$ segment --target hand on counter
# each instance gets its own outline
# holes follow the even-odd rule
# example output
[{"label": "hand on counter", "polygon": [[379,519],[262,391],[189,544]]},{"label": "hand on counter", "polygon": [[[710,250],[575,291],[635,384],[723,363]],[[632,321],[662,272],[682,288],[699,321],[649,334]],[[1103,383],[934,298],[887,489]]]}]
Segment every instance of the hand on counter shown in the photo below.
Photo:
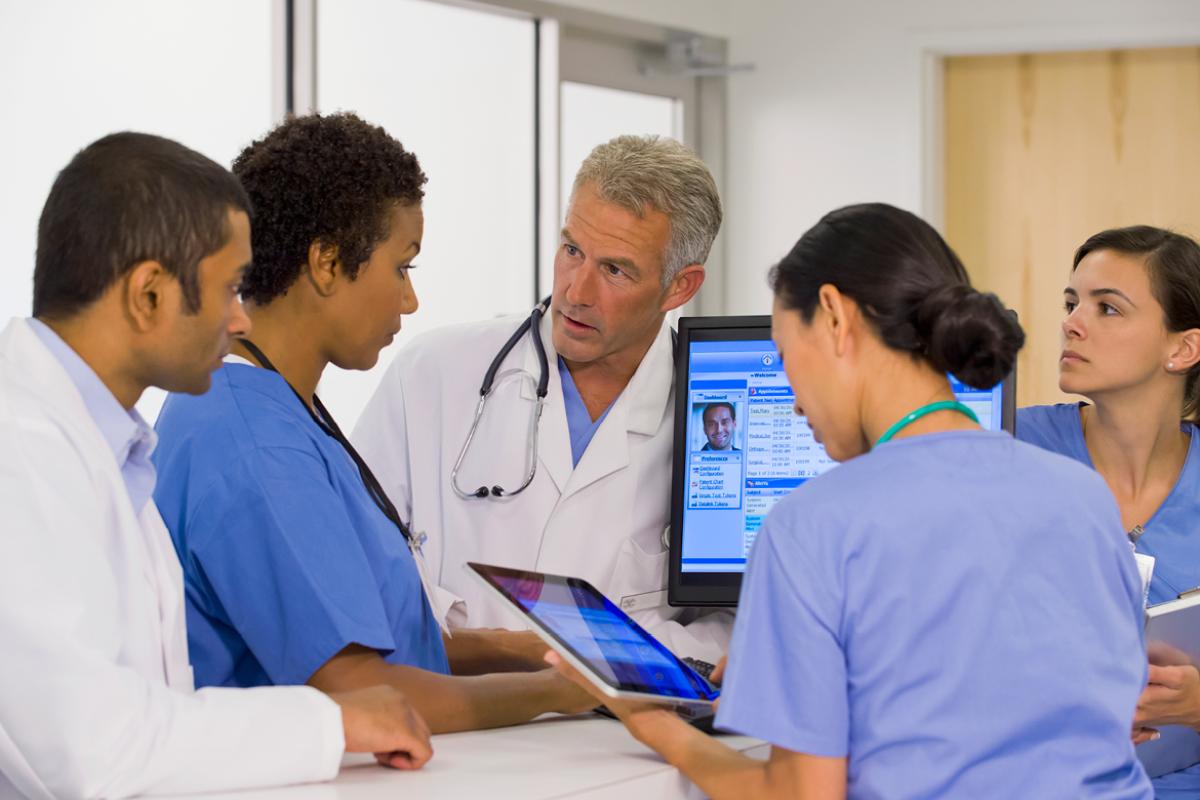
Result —
[{"label": "hand on counter", "polygon": [[372,752],[382,765],[403,770],[418,769],[428,762],[433,753],[430,741],[430,731],[425,722],[400,691],[388,686],[374,686],[369,688],[330,694],[331,698],[341,706],[346,752]]}]

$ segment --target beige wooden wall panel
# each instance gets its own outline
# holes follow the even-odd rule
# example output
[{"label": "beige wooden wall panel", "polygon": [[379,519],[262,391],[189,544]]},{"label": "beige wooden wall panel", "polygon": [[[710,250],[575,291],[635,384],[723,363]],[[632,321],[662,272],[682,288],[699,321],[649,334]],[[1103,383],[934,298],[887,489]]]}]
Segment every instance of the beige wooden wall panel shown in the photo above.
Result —
[{"label": "beige wooden wall panel", "polygon": [[944,66],[945,236],[964,261],[977,286],[995,292],[1020,315],[1028,337],[1017,368],[1020,404],[1056,402],[1066,397],[1057,387],[1057,360],[1061,347],[1062,291],[1068,279],[1073,252],[1089,235],[1109,227],[1148,224],[1173,228],[1194,236],[1200,235],[1200,48],[1163,49],[946,58]]}]

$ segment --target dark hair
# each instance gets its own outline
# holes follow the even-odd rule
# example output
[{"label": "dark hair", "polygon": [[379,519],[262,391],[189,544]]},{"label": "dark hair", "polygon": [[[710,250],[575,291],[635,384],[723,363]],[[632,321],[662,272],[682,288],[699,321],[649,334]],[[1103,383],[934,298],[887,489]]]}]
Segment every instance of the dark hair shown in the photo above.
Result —
[{"label": "dark hair", "polygon": [[255,211],[252,229],[253,263],[243,276],[242,298],[263,306],[286,292],[301,274],[313,241],[336,247],[348,277],[352,279],[389,232],[389,215],[396,204],[413,205],[421,203],[426,178],[416,158],[382,128],[369,124],[352,113],[318,114],[290,118],[247,147],[233,163],[233,170],[251,198]]},{"label": "dark hair", "polygon": [[55,180],[39,219],[33,287],[33,316],[66,318],[92,303],[139,262],[158,261],[181,285],[186,311],[196,313],[200,303],[198,262],[225,246],[229,238],[228,211],[249,211],[249,200],[235,177],[214,161],[172,140],[144,133],[124,132],[103,137],[76,154]]},{"label": "dark hair", "polygon": [[702,411],[702,419],[707,416],[708,411],[723,407],[728,409],[732,420],[736,421],[736,409],[732,403],[722,401],[707,404]]},{"label": "dark hair", "polygon": [[[1154,296],[1163,309],[1165,325],[1169,331],[1176,332],[1200,327],[1200,245],[1189,237],[1172,231],[1150,226],[1141,225],[1102,231],[1092,236],[1079,247],[1074,256],[1072,272],[1084,258],[1094,251],[1109,250],[1132,256],[1144,256]],[[1200,364],[1196,364],[1187,373],[1182,414],[1183,419],[1193,419],[1200,415]]]},{"label": "dark hair", "polygon": [[1024,334],[1016,319],[993,294],[973,290],[961,261],[931,226],[913,214],[885,204],[873,203],[845,207],[829,213],[801,237],[787,256],[770,271],[769,282],[783,306],[799,311],[805,322],[810,322],[817,306],[820,286],[830,284],[855,301],[887,347],[927,360],[935,369],[952,374],[968,386],[987,389],[1004,379],[1014,367],[1017,352],[1024,345]]}]

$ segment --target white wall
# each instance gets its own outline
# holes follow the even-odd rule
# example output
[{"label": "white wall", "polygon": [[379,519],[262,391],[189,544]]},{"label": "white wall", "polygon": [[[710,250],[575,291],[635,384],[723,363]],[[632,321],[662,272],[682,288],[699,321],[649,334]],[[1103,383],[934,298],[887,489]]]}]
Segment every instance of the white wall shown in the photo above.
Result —
[{"label": "white wall", "polygon": [[[1200,0],[1008,0],[1002,3],[965,0],[555,0],[559,4],[727,37],[731,62],[754,61],[757,70],[729,78],[725,196],[728,279],[725,287],[709,285],[704,292],[723,292],[730,313],[763,312],[770,306],[764,273],[818,217],[840,204],[880,199],[915,210],[937,221],[939,212],[927,168],[939,158],[926,155],[926,129],[936,110],[928,106],[925,53],[997,52],[1200,43]],[[31,231],[40,202],[4,215],[16,221],[19,263],[28,266]],[[73,131],[75,145],[62,145],[52,163],[58,167],[81,140],[77,119],[66,124],[36,125],[33,130]],[[22,312],[28,288],[6,286],[0,296],[5,315]],[[229,145],[205,148],[193,124],[185,131],[165,130],[227,161]],[[267,119],[264,100],[237,128],[256,132],[264,129]],[[265,88],[270,47],[248,48],[265,65],[254,76]],[[121,126],[154,127],[125,113]],[[30,107],[18,97],[8,97],[7,107]],[[25,83],[9,81],[0,85],[18,93]],[[22,61],[16,55],[8,61],[18,75]],[[26,6],[3,4],[6,15]]]},{"label": "white wall", "polygon": [[731,278],[727,291],[730,312],[761,312],[769,309],[769,293],[762,278],[768,265],[783,255],[799,235],[829,209],[854,201],[885,201],[922,213],[937,223],[939,214],[937,191],[925,195],[927,161],[940,162],[940,152],[925,155],[926,129],[938,110],[925,90],[925,52],[961,53],[1200,43],[1200,3],[1190,0],[1012,0],[1002,3],[956,0],[907,0],[898,3],[869,0],[825,0],[804,3],[760,0],[742,4],[730,35],[731,59],[757,61],[755,74],[733,78],[730,87],[726,201],[731,213],[727,244]]},{"label": "white wall", "polygon": [[758,1],[738,2],[734,0],[548,0],[556,5],[583,9],[623,18],[722,37],[729,36],[729,22],[734,10]]},{"label": "white wall", "polygon": [[921,213],[936,222],[939,216],[937,192],[927,193],[928,168],[941,159],[936,150],[926,157],[926,120],[936,119],[936,108],[926,104],[936,92],[926,92],[926,52],[968,53],[1200,44],[1200,3],[1196,0],[1010,0],[1000,3],[977,0],[746,0],[739,2],[664,0],[609,2],[602,0],[558,0],[564,4],[727,37],[730,62],[753,61],[757,70],[729,78],[725,193],[728,278],[724,288],[728,313],[764,313],[770,309],[765,272],[824,213],[843,204],[868,200],[889,202]]},{"label": "white wall", "polygon": [[227,166],[248,141],[265,130],[272,117],[272,5],[265,0],[213,0],[202,4],[184,0],[108,0],[104,3],[79,3],[72,0],[38,0],[34,2],[0,2],[0,32],[8,33],[0,53],[0,108],[6,116],[0,128],[0,234],[6,258],[0,266],[0,322],[29,314],[38,217],[54,179],[75,153],[94,140],[114,131],[137,130],[174,138]]},{"label": "white wall", "polygon": [[[353,110],[371,122],[382,126],[416,155],[429,178],[423,203],[425,222],[423,246],[411,278],[420,303],[419,312],[404,319],[403,330],[392,345],[384,349],[375,368],[366,372],[329,367],[321,379],[320,396],[343,428],[350,431],[397,352],[422,331],[454,323],[526,311],[533,305],[534,26],[530,21],[457,6],[413,0],[339,0],[317,4],[316,99],[321,111]],[[399,31],[405,44],[397,47]]]},{"label": "white wall", "polygon": [[[0,53],[0,107],[7,116],[0,128],[0,239],[4,244],[4,259],[0,266],[0,323],[30,314],[37,225],[47,195],[58,173],[81,148],[104,135],[127,129],[171,137],[225,165],[271,123],[273,99],[273,17],[271,0],[108,0],[84,4],[70,0],[0,1],[0,32],[8,33]],[[152,387],[138,402],[139,412],[153,422],[166,394]]]}]

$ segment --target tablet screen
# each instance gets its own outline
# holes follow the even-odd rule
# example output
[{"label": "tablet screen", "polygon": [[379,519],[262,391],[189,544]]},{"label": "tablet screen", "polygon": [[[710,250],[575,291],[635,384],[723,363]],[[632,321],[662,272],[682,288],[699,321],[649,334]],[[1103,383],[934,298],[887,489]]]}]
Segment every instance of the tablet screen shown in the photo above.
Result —
[{"label": "tablet screen", "polygon": [[705,681],[585,580],[471,563],[470,567],[580,660],[588,664],[595,673],[614,689],[692,700],[713,700],[719,695]]}]

